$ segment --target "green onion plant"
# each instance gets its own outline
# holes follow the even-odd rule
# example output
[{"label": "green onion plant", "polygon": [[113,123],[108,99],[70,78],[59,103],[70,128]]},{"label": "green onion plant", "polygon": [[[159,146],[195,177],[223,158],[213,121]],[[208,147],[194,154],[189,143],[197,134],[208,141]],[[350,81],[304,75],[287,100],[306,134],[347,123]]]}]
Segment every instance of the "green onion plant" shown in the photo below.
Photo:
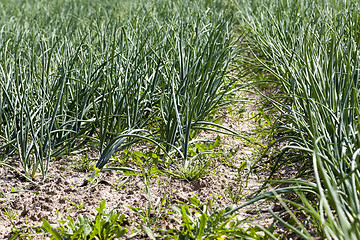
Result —
[{"label": "green onion plant", "polygon": [[[277,0],[275,1],[237,1],[239,21],[249,32],[249,46],[255,56],[249,64],[255,69],[265,71],[275,77],[284,94],[283,98],[270,99],[280,113],[280,123],[278,132],[284,134],[280,140],[285,140],[287,146],[283,148],[283,156],[300,151],[309,164],[302,165],[312,169],[299,169],[307,174],[305,179],[287,179],[298,193],[300,202],[287,203],[306,213],[319,228],[317,233],[305,234],[307,228],[302,225],[302,221],[297,221],[296,227],[285,225],[305,239],[319,236],[328,239],[359,239],[359,200],[360,195],[358,166],[359,162],[359,84],[360,54],[359,50],[360,36],[359,28],[360,6],[357,1],[339,1],[323,0],[319,1]],[[311,194],[317,201],[311,201],[304,192],[309,192],[311,188]],[[280,222],[282,218],[275,215]],[[279,161],[279,165],[287,163]]]}]

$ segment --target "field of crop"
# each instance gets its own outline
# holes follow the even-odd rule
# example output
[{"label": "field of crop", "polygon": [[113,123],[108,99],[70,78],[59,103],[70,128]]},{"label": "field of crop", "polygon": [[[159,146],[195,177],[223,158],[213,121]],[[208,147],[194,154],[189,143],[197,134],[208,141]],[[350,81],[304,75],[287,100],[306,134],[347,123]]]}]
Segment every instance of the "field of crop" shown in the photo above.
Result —
[{"label": "field of crop", "polygon": [[360,239],[360,43],[360,3],[355,0],[155,0],[1,0],[0,5],[0,239],[298,239]]}]

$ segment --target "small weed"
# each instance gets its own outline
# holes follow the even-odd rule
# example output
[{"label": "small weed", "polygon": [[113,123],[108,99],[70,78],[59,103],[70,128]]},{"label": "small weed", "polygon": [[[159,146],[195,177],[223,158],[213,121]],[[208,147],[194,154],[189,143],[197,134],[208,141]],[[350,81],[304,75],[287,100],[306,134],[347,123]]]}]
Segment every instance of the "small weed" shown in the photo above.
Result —
[{"label": "small weed", "polygon": [[245,161],[240,164],[240,165],[237,169],[237,178],[235,183],[230,183],[226,186],[222,186],[224,187],[226,196],[230,199],[233,204],[235,204],[242,200],[247,193],[249,191],[246,191],[248,182],[248,174],[244,173],[243,171],[246,167],[247,166],[247,162]]},{"label": "small weed", "polygon": [[93,169],[94,163],[94,159],[87,158],[89,157],[85,155],[77,161],[76,160],[76,165],[74,167],[75,170],[83,172],[89,172]]},{"label": "small weed", "polygon": [[79,210],[83,209],[84,207],[84,202],[78,202],[78,203],[69,198],[65,198],[65,200],[69,202],[74,209]]},{"label": "small weed", "polygon": [[153,202],[150,193],[148,193],[148,203],[145,207],[141,208],[135,208],[131,206],[128,206],[128,208],[134,211],[137,215],[141,217],[142,221],[142,226],[145,226],[150,228],[152,227],[161,220],[163,219],[164,215],[168,214],[170,213],[165,211],[170,205],[171,194],[167,194],[167,192],[164,192],[163,196],[158,198],[156,202]]},{"label": "small weed", "polygon": [[181,219],[176,219],[182,227],[179,229],[172,229],[164,232],[168,234],[167,237],[174,239],[213,239],[211,240],[220,239],[271,239],[269,238],[276,239],[274,235],[268,230],[264,237],[262,234],[263,229],[256,227],[249,227],[245,229],[239,226],[246,222],[246,220],[239,220],[236,213],[227,214],[234,208],[230,207],[220,210],[209,201],[205,204],[200,201],[195,197],[190,197],[189,200],[190,204],[186,204],[182,202],[178,202],[182,205],[173,207],[174,213],[181,217]]},{"label": "small weed", "polygon": [[118,191],[122,190],[123,188],[124,190],[124,186],[128,183],[130,179],[129,180],[129,176],[125,176],[123,177],[118,179],[112,183],[113,188]]},{"label": "small weed", "polygon": [[219,160],[220,162],[225,163],[233,156],[234,156],[237,150],[233,150],[226,152],[219,148],[221,139],[218,135],[215,141],[193,142],[189,151],[189,158],[185,162],[172,162],[169,166],[165,168],[164,172],[172,176],[188,181],[193,181],[199,179],[208,175],[215,171],[217,166],[213,164],[215,159]]},{"label": "small weed", "polygon": [[17,217],[18,213],[14,210],[10,208],[2,206],[1,215],[5,216],[7,218],[12,222],[13,219],[14,221]]},{"label": "small weed", "polygon": [[0,198],[6,198],[5,194],[2,192],[0,192]]},{"label": "small weed", "polygon": [[[139,166],[145,187],[145,191],[147,196],[147,204],[144,204],[144,207],[137,208],[130,206],[127,207],[135,212],[142,220],[142,224],[138,228],[142,230],[150,239],[155,239],[155,236],[153,230],[156,223],[163,219],[164,215],[169,214],[166,210],[170,204],[171,194],[167,194],[165,191],[161,198],[158,198],[156,202],[154,202],[151,194],[149,186],[151,177],[156,176],[160,172],[153,161],[148,161],[151,159],[157,158],[157,155],[150,153],[143,153],[135,152],[135,159],[137,160],[136,164]],[[146,159],[143,157],[151,155]]]},{"label": "small weed", "polygon": [[225,192],[226,196],[230,199],[233,204],[235,204],[242,200],[244,196],[243,191],[244,190],[240,187],[235,186],[231,184],[228,184],[225,188]]},{"label": "small weed", "polygon": [[188,181],[194,181],[210,174],[211,172],[210,166],[212,166],[213,160],[208,158],[202,157],[203,158],[193,159],[190,160],[188,165],[184,167],[181,163],[176,166],[174,165],[173,169],[171,170],[165,170],[166,173],[179,179],[182,179]]},{"label": "small weed", "polygon": [[91,186],[89,187],[94,187],[96,185],[98,177],[99,177],[100,173],[101,170],[94,165],[93,166],[93,172],[90,177],[87,177],[86,179],[90,184]]},{"label": "small weed", "polygon": [[128,228],[122,228],[121,225],[124,221],[126,217],[123,214],[112,211],[108,213],[104,212],[105,208],[106,200],[104,200],[100,203],[100,207],[96,209],[98,213],[93,221],[89,217],[80,215],[76,221],[75,221],[70,217],[68,215],[67,220],[59,220],[60,226],[56,227],[51,225],[46,219],[43,219],[43,224],[42,228],[45,232],[50,233],[53,239],[86,239],[90,240],[101,239],[115,239],[119,238],[123,236],[128,232]]}]

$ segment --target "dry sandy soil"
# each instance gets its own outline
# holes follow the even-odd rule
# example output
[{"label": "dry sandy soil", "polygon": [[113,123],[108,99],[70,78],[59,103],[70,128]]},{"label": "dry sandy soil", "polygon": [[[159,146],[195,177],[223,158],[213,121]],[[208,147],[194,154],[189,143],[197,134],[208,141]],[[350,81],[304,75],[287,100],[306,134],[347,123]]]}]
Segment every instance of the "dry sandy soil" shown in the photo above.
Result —
[{"label": "dry sandy soil", "polygon": [[[119,206],[120,211],[128,216],[124,226],[135,230],[141,223],[141,218],[126,206],[143,207],[147,205],[149,200],[145,190],[145,186],[141,175],[126,176],[122,171],[109,171],[100,173],[97,184],[94,186],[87,180],[91,173],[77,170],[78,165],[74,159],[68,157],[52,163],[47,177],[44,182],[37,181],[36,184],[27,181],[13,170],[4,167],[0,167],[0,239],[8,239],[11,235],[12,229],[15,225],[19,229],[25,226],[41,226],[43,217],[53,224],[57,224],[57,213],[62,220],[67,216],[75,218],[80,214],[96,216],[96,209],[104,198],[107,202],[106,206],[108,210]],[[170,199],[170,205],[176,204],[177,200],[187,202],[189,197],[197,195],[201,201],[213,200],[221,208],[234,204],[238,205],[246,201],[249,194],[259,189],[264,176],[250,176],[246,185],[240,186],[240,182],[247,177],[247,169],[238,173],[237,168],[243,161],[254,161],[254,149],[242,140],[234,137],[221,136],[223,149],[240,148],[227,165],[216,161],[217,167],[213,173],[196,181],[190,182],[180,180],[165,174],[157,174],[150,180],[150,190],[154,207],[157,200],[162,197],[165,191]],[[226,116],[223,120],[223,124],[237,131],[251,132],[256,125],[254,121],[248,118],[255,112],[255,106],[249,103],[242,117],[234,117]],[[262,206],[255,205],[239,211],[239,218],[256,217],[260,220],[268,217],[267,212],[260,209],[267,208],[266,204]],[[168,220],[159,225],[164,229],[178,227],[174,221]],[[229,188],[239,192],[238,198],[235,203],[230,197]],[[200,137],[215,140],[216,134],[204,132]],[[95,151],[88,154],[90,159],[97,159],[99,155]],[[38,235],[33,239],[45,239],[45,235]],[[5,215],[6,211],[12,215],[13,219]],[[143,235],[139,234],[135,239],[142,239]]]}]

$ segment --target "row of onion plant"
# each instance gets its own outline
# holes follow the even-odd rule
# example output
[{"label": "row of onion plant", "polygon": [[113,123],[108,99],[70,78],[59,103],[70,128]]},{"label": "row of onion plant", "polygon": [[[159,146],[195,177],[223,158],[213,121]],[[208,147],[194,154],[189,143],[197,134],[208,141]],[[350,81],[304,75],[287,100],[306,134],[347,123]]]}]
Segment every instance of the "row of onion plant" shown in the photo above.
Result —
[{"label": "row of onion plant", "polygon": [[230,19],[220,2],[184,1],[95,1],[72,0],[59,1],[4,1],[0,4],[4,14],[0,18],[0,138],[1,165],[15,168],[7,159],[18,159],[26,176],[29,180],[39,173],[45,179],[51,159],[96,147],[100,153],[97,168],[103,168],[115,152],[133,143],[143,140],[149,141],[159,149],[160,153],[178,160],[180,165],[188,165],[188,148],[198,129],[206,126],[211,115],[224,104],[223,97],[233,90],[234,82],[226,75],[237,52],[230,28]]},{"label": "row of onion plant", "polygon": [[[240,23],[249,30],[249,43],[254,56],[248,63],[254,68],[267,72],[276,78],[276,82],[281,85],[284,95],[279,102],[279,97],[269,99],[280,112],[278,131],[283,137],[278,140],[284,140],[287,145],[281,154],[283,161],[277,161],[281,165],[289,163],[284,159],[302,159],[304,164],[297,163],[301,178],[296,178],[280,181],[280,183],[292,184],[292,187],[284,188],[258,196],[258,199],[276,196],[283,204],[286,210],[283,214],[290,216],[291,221],[285,221],[282,214],[272,213],[276,220],[304,239],[311,239],[319,237],[329,239],[360,239],[360,207],[359,203],[360,193],[359,151],[360,147],[359,77],[360,61],[360,4],[356,1],[340,1],[322,0],[318,1],[282,0],[270,1],[236,1]],[[299,198],[281,197],[275,193],[295,192]]]}]

